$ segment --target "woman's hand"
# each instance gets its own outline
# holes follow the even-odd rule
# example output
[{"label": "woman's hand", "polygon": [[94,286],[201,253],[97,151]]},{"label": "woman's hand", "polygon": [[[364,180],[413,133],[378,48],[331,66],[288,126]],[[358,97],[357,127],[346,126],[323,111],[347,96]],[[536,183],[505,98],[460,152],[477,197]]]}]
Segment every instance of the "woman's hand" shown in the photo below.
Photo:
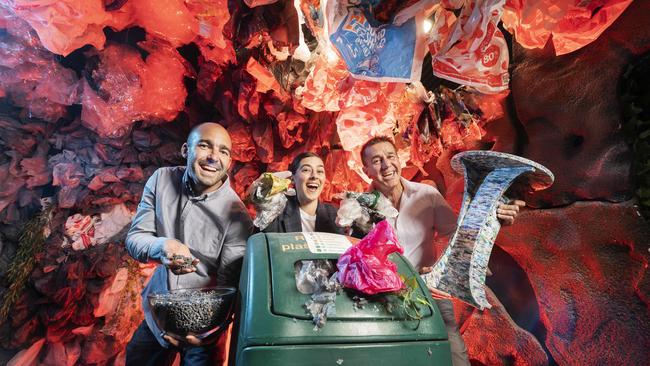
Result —
[{"label": "woman's hand", "polygon": [[[257,190],[261,185],[262,187],[263,177],[264,173],[263,173],[254,181],[253,181],[247,190],[247,198],[248,196],[250,200],[253,198]],[[292,175],[293,174],[289,171],[282,171],[273,173],[271,173],[275,176],[282,179],[289,179]]]}]

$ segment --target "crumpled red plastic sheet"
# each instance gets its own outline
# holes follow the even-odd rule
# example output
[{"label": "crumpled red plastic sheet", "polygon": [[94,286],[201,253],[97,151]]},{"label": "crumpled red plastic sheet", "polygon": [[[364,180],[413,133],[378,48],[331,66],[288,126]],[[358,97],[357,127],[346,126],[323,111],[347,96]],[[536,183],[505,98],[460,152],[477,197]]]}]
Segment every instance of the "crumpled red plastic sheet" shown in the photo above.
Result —
[{"label": "crumpled red plastic sheet", "polygon": [[15,168],[15,166],[12,170],[12,166],[14,166],[15,162],[0,165],[0,180],[2,183],[0,190],[0,211],[4,210],[6,207],[15,202],[17,194],[25,183],[24,180],[19,177]]},{"label": "crumpled red plastic sheet", "polygon": [[252,8],[254,7],[266,5],[275,3],[279,0],[244,0],[244,2],[248,7]]},{"label": "crumpled red plastic sheet", "polygon": [[235,63],[236,59],[232,41],[224,35],[224,27],[230,20],[230,14],[227,0],[189,0],[184,3],[194,15],[198,21],[198,38],[194,40],[205,59],[216,63],[222,65],[230,62]]},{"label": "crumpled red plastic sheet", "polygon": [[232,176],[231,183],[236,193],[243,199],[246,197],[246,192],[248,188],[253,181],[259,177],[261,173],[258,168],[256,164],[245,164],[237,170]]},{"label": "crumpled red plastic sheet", "polygon": [[241,162],[249,162],[254,160],[256,155],[256,148],[249,128],[241,122],[237,122],[227,128],[231,138],[232,144],[232,159]]},{"label": "crumpled red plastic sheet", "polygon": [[399,243],[396,235],[388,222],[384,220],[376,225],[361,241],[347,249],[339,258],[337,262],[338,274],[338,279],[342,286],[357,290],[370,296],[378,293],[398,291],[405,286],[397,271],[397,265],[388,259],[388,255],[395,252],[403,253],[403,249]]},{"label": "crumpled red plastic sheet", "polygon": [[190,11],[183,0],[139,0],[127,2],[132,8],[134,14],[135,22],[145,28],[148,33],[152,34],[168,41],[175,47],[191,42],[195,37],[199,29],[199,25],[198,21]]},{"label": "crumpled red plastic sheet", "polygon": [[35,29],[42,44],[49,50],[54,53],[66,56],[75,50],[87,44],[92,45],[98,49],[102,49],[106,40],[103,30],[103,26],[111,22],[111,15],[104,10],[104,4],[102,0],[40,0],[33,1],[27,0],[12,0],[11,5],[12,9]]},{"label": "crumpled red plastic sheet", "polygon": [[422,111],[417,119],[413,120],[409,129],[409,138],[411,143],[410,156],[410,160],[425,176],[428,175],[424,169],[424,165],[435,156],[439,156],[442,151],[442,145],[434,128],[435,120],[435,112],[433,112],[433,106],[427,105]]},{"label": "crumpled red plastic sheet", "polygon": [[21,351],[16,354],[12,359],[8,361],[7,366],[14,366],[33,365],[37,364],[39,354],[45,343],[45,337],[33,343],[28,349],[26,349]]},{"label": "crumpled red plastic sheet", "polygon": [[572,1],[558,0],[508,0],[505,5],[502,19],[505,27],[514,34],[517,42],[525,48],[543,48],[551,37],[556,55],[567,54],[583,47],[597,39],[622,13],[632,2],[632,0],[607,0],[585,1],[576,0]]},{"label": "crumpled red plastic sheet", "polygon": [[273,126],[270,121],[260,121],[252,124],[252,137],[257,149],[257,156],[262,163],[270,163],[274,161],[274,139]]},{"label": "crumpled red plastic sheet", "polygon": [[353,154],[342,149],[332,149],[327,156],[324,163],[327,176],[327,180],[324,186],[321,198],[326,201],[331,201],[335,194],[345,191],[353,191],[358,192],[365,191],[368,185],[361,178],[358,174],[349,168],[348,163]]},{"label": "crumpled red plastic sheet", "polygon": [[23,158],[20,163],[21,169],[22,167],[23,176],[27,178],[25,182],[26,184],[26,188],[30,189],[47,184],[51,181],[51,175],[47,163],[47,151],[50,147],[46,142],[42,142],[37,151],[31,158]]},{"label": "crumpled red plastic sheet", "polygon": [[303,141],[302,134],[304,126],[308,122],[304,115],[291,111],[288,112],[282,112],[277,115],[279,137],[283,147],[288,149],[297,143],[301,144]]},{"label": "crumpled red plastic sheet", "polygon": [[56,62],[53,55],[42,48],[30,45],[23,40],[12,36],[5,36],[0,44],[0,93],[5,95],[17,106],[25,108],[30,117],[36,117],[51,121],[56,121],[65,115],[67,106],[78,103],[78,79],[74,71],[66,68]]},{"label": "crumpled red plastic sheet", "polygon": [[255,91],[261,93],[265,93],[269,91],[274,91],[278,93],[282,91],[282,89],[278,82],[268,68],[261,65],[258,61],[251,57],[248,61],[246,65],[246,71],[252,76],[256,79]]},{"label": "crumpled red plastic sheet", "polygon": [[316,151],[318,152],[329,151],[331,145],[330,141],[336,130],[335,124],[331,122],[334,118],[334,112],[309,112],[309,121],[306,126],[305,140],[303,147],[305,151]]},{"label": "crumpled red plastic sheet", "polygon": [[346,68],[344,62],[335,55],[330,57],[329,61],[327,55],[321,54],[316,59],[314,68],[307,78],[304,87],[301,87],[295,92],[301,99],[302,106],[317,112],[326,111],[339,111],[340,92],[337,85],[350,75]]},{"label": "crumpled red plastic sheet", "polygon": [[[81,119],[84,124],[102,136],[117,137],[122,136],[129,130],[132,123],[138,120],[167,121],[172,120],[183,108],[187,93],[183,84],[183,78],[186,74],[186,68],[180,56],[174,49],[150,43],[147,48],[151,51],[146,62],[142,60],[139,53],[128,46],[111,44],[98,54],[100,60],[98,68],[92,71],[91,80],[96,86],[92,88],[87,80],[83,80],[82,110]],[[162,79],[159,75],[166,75]]]},{"label": "crumpled red plastic sheet", "polygon": [[239,81],[237,100],[237,111],[240,117],[249,123],[257,121],[259,117],[260,101],[260,94],[255,91],[256,86],[255,79],[248,73],[241,72],[236,74],[241,78],[234,77],[234,80]]},{"label": "crumpled red plastic sheet", "polygon": [[[152,273],[155,266],[139,264],[122,267],[127,257],[122,246],[114,243],[91,251],[76,252],[62,260],[60,249],[48,244],[40,261],[42,265],[32,273],[37,296],[34,291],[25,293],[16,307],[12,323],[16,320],[23,324],[11,339],[12,344],[22,344],[39,335],[39,330],[46,329],[45,337],[27,350],[16,355],[8,364],[48,364],[67,365],[97,363],[104,363],[122,350],[133,332],[142,319],[140,292],[144,284]],[[95,315],[96,308],[103,311]],[[105,214],[111,214],[115,209]]]},{"label": "crumpled red plastic sheet", "polygon": [[508,70],[509,58],[507,46],[502,33],[496,26],[500,20],[503,9],[503,0],[466,0],[459,17],[455,19],[454,13],[443,8],[439,8],[436,12],[432,34],[437,34],[436,39],[428,46],[432,56],[433,71],[436,76],[462,84],[471,86],[484,93],[495,93],[508,89],[509,77]]}]

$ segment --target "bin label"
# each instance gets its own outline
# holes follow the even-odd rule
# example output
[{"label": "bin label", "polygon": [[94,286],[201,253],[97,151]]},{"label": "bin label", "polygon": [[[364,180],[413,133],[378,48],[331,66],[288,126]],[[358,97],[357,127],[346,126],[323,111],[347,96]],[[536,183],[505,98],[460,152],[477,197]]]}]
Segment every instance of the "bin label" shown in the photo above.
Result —
[{"label": "bin label", "polygon": [[341,254],[347,250],[352,244],[348,238],[342,235],[329,233],[317,232],[302,232],[309,249],[311,253],[328,253]]}]

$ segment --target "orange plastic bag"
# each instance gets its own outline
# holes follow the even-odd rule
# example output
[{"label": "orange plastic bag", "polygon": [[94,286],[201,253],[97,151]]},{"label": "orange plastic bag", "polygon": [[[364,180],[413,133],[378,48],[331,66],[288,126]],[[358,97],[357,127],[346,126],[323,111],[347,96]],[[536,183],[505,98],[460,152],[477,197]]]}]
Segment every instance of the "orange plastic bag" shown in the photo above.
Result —
[{"label": "orange plastic bag", "polygon": [[561,55],[569,53],[583,47],[597,39],[622,13],[633,0],[607,0],[585,1],[576,0],[572,1],[558,0],[508,0],[504,8],[503,23],[508,30],[515,35],[516,41],[525,48],[543,48],[551,36],[556,55]]}]

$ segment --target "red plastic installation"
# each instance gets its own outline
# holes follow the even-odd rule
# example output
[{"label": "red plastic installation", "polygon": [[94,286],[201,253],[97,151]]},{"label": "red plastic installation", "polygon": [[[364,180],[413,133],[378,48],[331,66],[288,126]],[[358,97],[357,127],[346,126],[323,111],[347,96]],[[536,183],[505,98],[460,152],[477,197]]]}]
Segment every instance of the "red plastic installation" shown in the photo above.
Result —
[{"label": "red plastic installation", "polygon": [[[300,17],[292,3],[267,0],[236,2],[225,0],[35,0],[0,1],[0,99],[11,106],[0,113],[0,140],[4,157],[0,161],[0,220],[3,240],[15,240],[17,227],[35,214],[44,195],[51,195],[56,208],[50,238],[29,281],[33,290],[25,293],[12,309],[8,347],[24,349],[9,364],[124,364],[124,345],[142,318],[139,294],[152,268],[129,261],[120,242],[97,245],[127,224],[122,219],[136,208],[146,178],[158,167],[183,163],[179,153],[187,128],[205,120],[221,121],[229,130],[233,143],[232,185],[240,196],[261,172],[285,170],[294,156],[305,150],[323,154],[328,179],[321,197],[327,201],[342,190],[361,191],[368,187],[361,170],[360,147],[371,135],[393,135],[407,174],[425,173],[426,164],[447,151],[464,150],[482,137],[484,124],[501,117],[508,83],[508,53],[497,25],[501,20],[523,47],[544,47],[551,38],[557,54],[571,52],[592,42],[622,13],[632,0],[447,0],[440,2],[428,40],[435,75],[471,87],[471,92],[452,92],[463,97],[458,111],[449,111],[448,101],[433,101],[427,91],[413,92],[418,86],[353,79],[336,50],[324,41],[324,20],[319,0],[299,0]],[[383,2],[376,14],[388,22],[401,7],[419,2]],[[137,27],[144,29],[146,39],[136,45],[113,34]],[[396,278],[388,285],[383,272],[367,292],[402,288]],[[301,22],[308,27],[313,38],[299,39],[296,30]],[[299,44],[310,45],[299,60],[291,57]],[[74,70],[69,59],[83,60],[84,66]],[[380,231],[378,240],[390,240],[392,234]],[[391,262],[377,268],[391,270]],[[396,244],[381,246],[399,251]]]}]

